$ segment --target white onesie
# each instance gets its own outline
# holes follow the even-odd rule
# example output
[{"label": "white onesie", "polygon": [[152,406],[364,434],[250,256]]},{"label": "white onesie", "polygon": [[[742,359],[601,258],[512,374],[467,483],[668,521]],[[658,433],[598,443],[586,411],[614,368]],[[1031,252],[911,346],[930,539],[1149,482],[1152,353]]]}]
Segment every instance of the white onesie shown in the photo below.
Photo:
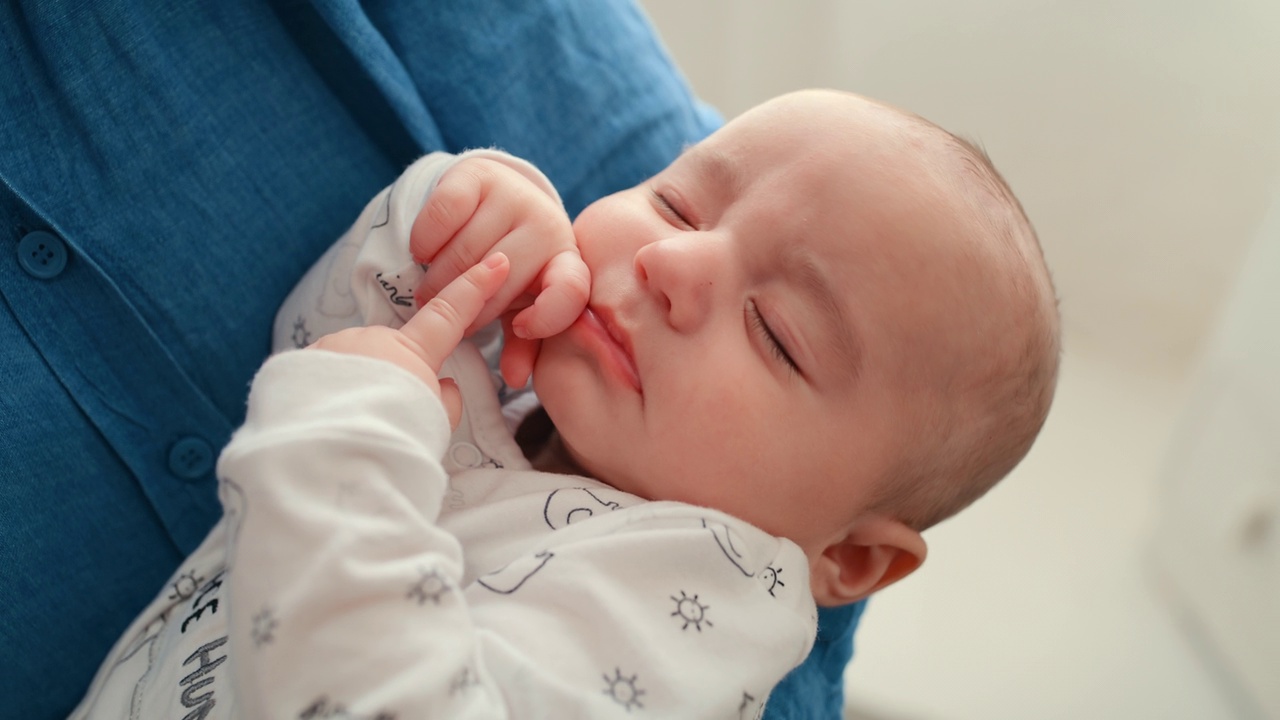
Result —
[{"label": "white onesie", "polygon": [[[452,435],[441,404],[425,385],[398,367],[372,359],[318,351],[281,353],[264,364],[252,387],[246,419],[217,466],[225,516],[112,650],[73,718],[608,718],[750,718],[759,716],[771,687],[806,657],[813,643],[817,614],[808,588],[807,561],[797,546],[715,510],[638,498],[588,478],[535,472],[522,455],[504,421],[489,368],[477,348],[465,343],[445,364],[465,398],[462,422]],[[404,194],[415,210],[453,157],[430,156],[411,167],[393,189],[430,177],[422,194]],[[342,241],[357,235],[366,247],[384,224],[375,220],[384,190]],[[323,262],[307,277],[329,272]],[[407,257],[407,229],[399,241]]]}]

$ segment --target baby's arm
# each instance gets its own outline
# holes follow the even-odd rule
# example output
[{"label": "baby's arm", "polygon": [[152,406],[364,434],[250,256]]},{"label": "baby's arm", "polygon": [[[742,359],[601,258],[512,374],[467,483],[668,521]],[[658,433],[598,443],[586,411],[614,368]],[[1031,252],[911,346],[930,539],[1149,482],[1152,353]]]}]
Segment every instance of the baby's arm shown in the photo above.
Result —
[{"label": "baby's arm", "polygon": [[575,524],[579,511],[553,518],[551,498],[535,498],[536,521],[551,524],[547,548],[463,588],[462,547],[436,523],[449,482],[440,463],[450,434],[449,419],[432,400],[436,372],[503,277],[502,256],[448,286],[400,331],[379,327],[349,330],[321,340],[314,350],[283,354],[269,361],[254,382],[245,426],[237,432],[219,464],[229,537],[229,662],[240,713],[247,718],[320,716],[498,718],[537,717],[631,717],[641,709],[658,718],[753,716],[775,682],[806,655],[812,641],[814,607],[807,592],[806,563],[798,548],[712,511],[659,502],[601,518],[592,526]]},{"label": "baby's arm", "polygon": [[392,185],[373,199],[342,238],[313,266],[283,304],[275,320],[273,350],[307,346],[317,338],[342,329],[364,325],[400,326],[427,300],[464,270],[492,252],[502,252],[511,259],[511,275],[497,294],[486,303],[471,331],[488,324],[501,314],[508,330],[502,363],[509,384],[517,388],[526,382],[541,338],[564,330],[585,307],[590,284],[589,273],[578,255],[570,222],[550,181],[529,163],[496,150],[473,150],[458,156],[435,152],[417,161]]},{"label": "baby's arm", "polygon": [[399,330],[378,326],[350,329],[325,337],[306,350],[279,354],[266,362],[253,383],[246,420],[219,459],[218,473],[228,535],[229,663],[239,715],[248,718],[327,717],[340,706],[354,717],[431,717],[430,711],[448,705],[450,681],[472,662],[474,640],[465,606],[454,602],[431,628],[420,627],[423,611],[408,594],[425,567],[440,584],[426,590],[443,593],[456,587],[462,567],[459,543],[435,524],[448,482],[441,464],[453,421],[438,403],[440,366],[506,276],[507,260],[499,254],[448,286]]}]

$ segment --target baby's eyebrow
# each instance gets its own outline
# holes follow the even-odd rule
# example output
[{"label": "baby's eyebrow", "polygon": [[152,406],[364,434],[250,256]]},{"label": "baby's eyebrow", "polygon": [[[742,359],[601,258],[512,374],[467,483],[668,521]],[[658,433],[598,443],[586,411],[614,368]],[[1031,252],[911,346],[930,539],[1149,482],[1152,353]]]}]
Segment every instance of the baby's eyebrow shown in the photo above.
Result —
[{"label": "baby's eyebrow", "polygon": [[837,377],[846,377],[855,380],[860,373],[863,351],[846,312],[839,300],[833,284],[828,275],[809,253],[801,250],[799,244],[791,244],[784,261],[788,274],[793,276],[802,290],[811,298],[826,329],[820,341],[833,351],[837,364],[829,370],[835,373]]},{"label": "baby's eyebrow", "polygon": [[717,188],[727,192],[731,198],[739,195],[744,184],[744,177],[739,164],[732,157],[720,150],[694,145],[682,152],[682,157],[692,164],[696,173]]}]

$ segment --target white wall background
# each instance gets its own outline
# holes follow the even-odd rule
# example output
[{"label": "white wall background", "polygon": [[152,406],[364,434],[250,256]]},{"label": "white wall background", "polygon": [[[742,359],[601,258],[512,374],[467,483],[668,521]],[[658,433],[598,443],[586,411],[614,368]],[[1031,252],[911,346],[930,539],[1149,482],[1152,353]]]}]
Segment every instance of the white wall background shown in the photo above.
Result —
[{"label": "white wall background", "polygon": [[1146,550],[1160,495],[1161,467],[1197,356],[1280,178],[1280,3],[1275,0],[866,0],[641,0],[696,91],[728,117],[778,92],[814,85],[849,89],[911,109],[955,132],[981,141],[1020,197],[1038,230],[1057,283],[1067,330],[1066,355],[1057,403],[1041,440],[1016,474],[974,508],[930,533],[931,557],[923,572],[882,594],[868,612],[849,679],[852,702],[893,718],[1184,718],[1191,720],[1250,717],[1250,704],[1219,678],[1222,669],[1185,634],[1149,569]]}]

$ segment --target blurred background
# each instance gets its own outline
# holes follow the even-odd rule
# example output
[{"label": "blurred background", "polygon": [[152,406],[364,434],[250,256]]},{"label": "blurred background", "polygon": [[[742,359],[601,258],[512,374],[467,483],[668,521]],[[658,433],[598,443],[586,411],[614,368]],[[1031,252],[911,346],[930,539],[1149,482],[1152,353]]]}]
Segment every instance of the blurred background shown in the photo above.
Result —
[{"label": "blurred background", "polygon": [[864,618],[847,680],[850,716],[898,720],[1280,718],[1280,382],[1280,4],[1272,0],[1071,0],[880,0],[641,0],[695,91],[728,117],[781,91],[814,86],[845,88],[907,108],[984,145],[1036,223],[1059,291],[1065,324],[1065,356],[1056,404],[1038,444],[1013,476],[967,512],[927,533],[932,553],[923,571],[875,597]]}]

